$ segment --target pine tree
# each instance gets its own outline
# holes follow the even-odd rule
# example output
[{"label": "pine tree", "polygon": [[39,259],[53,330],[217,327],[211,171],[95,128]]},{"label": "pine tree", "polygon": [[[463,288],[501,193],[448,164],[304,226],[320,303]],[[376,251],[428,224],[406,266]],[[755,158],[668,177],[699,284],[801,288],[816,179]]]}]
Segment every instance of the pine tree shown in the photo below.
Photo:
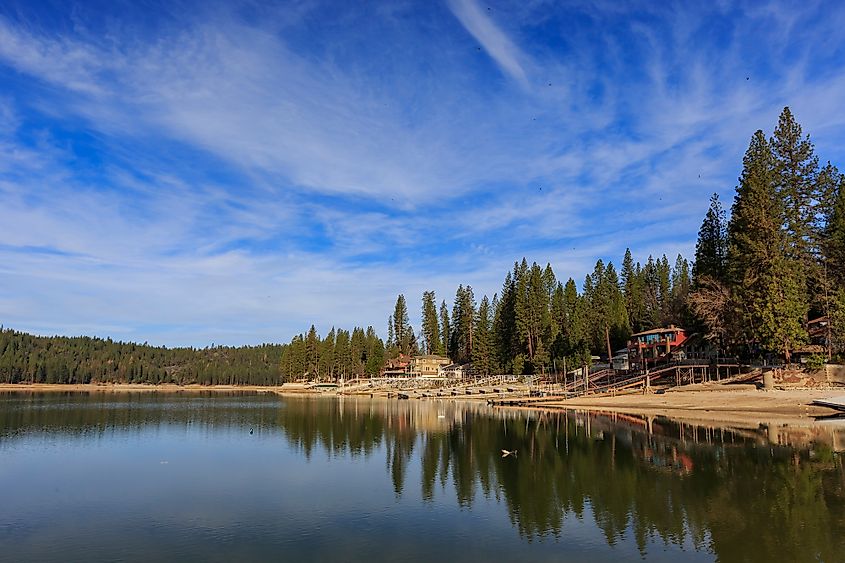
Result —
[{"label": "pine tree", "polygon": [[519,268],[519,264],[515,262],[513,272],[507,272],[503,285],[501,296],[494,314],[494,327],[495,339],[500,368],[504,371],[509,372],[513,370],[513,359],[519,352],[519,337],[516,326],[516,280]]},{"label": "pine tree", "polygon": [[486,294],[482,299],[477,312],[475,331],[475,338],[473,354],[473,367],[476,373],[480,375],[488,375],[493,373],[494,355],[494,351],[492,327],[492,318],[489,300]]},{"label": "pine tree", "polygon": [[625,297],[620,287],[620,283],[614,266],[611,262],[605,267],[602,260],[598,260],[591,276],[589,285],[585,284],[584,296],[590,308],[591,316],[589,325],[591,329],[591,347],[593,351],[602,354],[607,354],[607,341],[609,337],[612,348],[624,344],[630,334],[629,321],[625,303]]},{"label": "pine tree", "polygon": [[832,345],[839,354],[845,352],[845,176],[840,176],[837,187],[831,197],[832,202],[827,213],[824,250],[825,260],[826,287],[827,291],[825,296],[827,308],[829,313],[832,333]]},{"label": "pine tree", "polygon": [[320,339],[313,324],[312,324],[307,334],[306,340],[307,366],[307,371],[310,377],[319,377],[319,359]]},{"label": "pine tree", "polygon": [[569,278],[564,287],[563,293],[564,307],[564,313],[566,318],[566,322],[564,331],[566,336],[567,354],[570,354],[582,342],[586,340],[586,330],[583,320],[580,315],[579,304],[579,297],[575,282],[572,278]]},{"label": "pine tree", "polygon": [[693,278],[695,283],[704,276],[719,281],[724,280],[727,254],[727,225],[725,212],[719,199],[718,194],[714,193],[710,200],[710,206],[706,214],[699,231],[696,247],[695,261],[693,267]]},{"label": "pine tree", "polygon": [[330,331],[322,342],[320,348],[318,370],[319,376],[333,378],[334,374],[332,370],[334,366],[334,352],[336,332],[334,326]]},{"label": "pine tree", "polygon": [[401,354],[409,354],[411,346],[411,341],[413,336],[413,332],[409,330],[409,319],[406,301],[404,295],[400,294],[397,298],[393,316],[393,327],[395,338],[395,344]]},{"label": "pine tree", "polygon": [[821,196],[818,192],[818,159],[814,153],[814,148],[808,136],[803,136],[801,127],[795,120],[789,108],[785,107],[781,114],[770,145],[774,161],[773,166],[775,188],[783,203],[783,217],[787,240],[787,251],[789,258],[796,261],[794,268],[806,284],[803,299],[818,303],[822,276],[817,245],[820,229],[817,210]]},{"label": "pine tree", "polygon": [[845,287],[845,176],[842,176],[838,183],[838,187],[835,194],[832,198],[833,201],[826,224],[824,252],[829,271],[829,275],[835,284]]},{"label": "pine tree", "polygon": [[659,315],[659,323],[666,326],[670,322],[671,274],[671,270],[668,259],[665,253],[657,263]]},{"label": "pine tree", "polygon": [[373,377],[378,375],[381,369],[384,364],[385,356],[384,344],[376,334],[373,326],[367,327],[366,337],[367,357],[365,367],[365,371],[368,376]]},{"label": "pine tree", "polygon": [[432,291],[427,291],[423,293],[422,306],[422,332],[425,349],[427,354],[438,354],[441,347],[440,331],[436,301],[435,293]]},{"label": "pine tree", "polygon": [[351,370],[350,375],[359,377],[364,375],[364,367],[366,356],[366,337],[363,328],[359,327],[354,327],[350,339]]},{"label": "pine tree", "polygon": [[686,304],[692,285],[690,274],[689,262],[679,254],[676,259],[672,274],[672,284],[670,304],[670,310],[671,314],[670,323],[681,326],[687,326],[689,317]]},{"label": "pine tree", "polygon": [[347,379],[353,372],[354,368],[353,364],[350,337],[350,333],[346,330],[337,330],[335,350],[335,373],[337,377]]},{"label": "pine tree", "polygon": [[660,276],[657,262],[650,255],[645,265],[639,272],[639,284],[641,293],[642,305],[641,317],[639,318],[640,330],[646,330],[657,327],[660,322]]},{"label": "pine tree", "polygon": [[772,265],[771,271],[761,279],[762,300],[757,311],[761,316],[759,332],[761,342],[765,348],[782,352],[788,364],[791,360],[792,350],[808,339],[805,322],[807,309],[806,294],[806,286],[801,274],[801,265],[799,261],[783,256],[777,258]]},{"label": "pine tree", "polygon": [[750,331],[746,339],[749,343],[756,339],[764,350],[782,353],[789,361],[792,349],[806,338],[804,327],[807,309],[803,272],[798,258],[790,252],[790,233],[781,227],[787,223],[785,205],[777,190],[777,176],[773,154],[762,132],[758,130],[753,136],[743,161],[743,171],[740,177],[729,226],[728,267],[728,279],[746,329]]},{"label": "pine tree", "polygon": [[451,357],[451,351],[449,347],[449,342],[451,331],[451,329],[448,308],[444,299],[441,303],[439,312],[440,318],[440,329],[441,341],[438,354],[445,356]]},{"label": "pine tree", "polygon": [[458,363],[464,363],[471,362],[473,357],[473,335],[475,319],[475,301],[471,286],[460,286],[457,290],[453,307],[451,323],[452,332],[450,346],[453,353],[453,360]]},{"label": "pine tree", "polygon": [[629,317],[629,324],[636,333],[641,329],[638,322],[640,317],[639,310],[641,306],[642,300],[637,284],[638,280],[632,255],[630,248],[627,248],[622,262],[621,278],[626,307]]},{"label": "pine tree", "polygon": [[565,357],[567,353],[567,344],[566,340],[568,328],[568,323],[564,288],[562,284],[558,282],[552,294],[550,304],[550,318],[553,331],[550,339],[549,350],[553,363]]},{"label": "pine tree", "polygon": [[520,338],[528,369],[534,372],[542,372],[549,361],[548,346],[552,332],[549,302],[550,296],[549,282],[554,280],[550,268],[546,269],[550,275],[545,275],[539,265],[535,263],[529,268],[524,258],[518,269],[516,292],[515,309],[516,327]]}]

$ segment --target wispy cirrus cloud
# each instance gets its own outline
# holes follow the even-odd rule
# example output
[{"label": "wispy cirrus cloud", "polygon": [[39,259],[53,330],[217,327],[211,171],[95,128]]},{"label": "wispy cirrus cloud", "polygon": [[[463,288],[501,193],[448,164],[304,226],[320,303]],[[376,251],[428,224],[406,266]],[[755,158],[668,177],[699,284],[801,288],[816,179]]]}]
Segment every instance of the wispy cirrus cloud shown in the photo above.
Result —
[{"label": "wispy cirrus cloud", "polygon": [[484,49],[496,62],[506,74],[523,86],[527,84],[528,78],[522,62],[525,58],[518,47],[511,40],[493,21],[480,6],[476,0],[450,0],[449,5],[453,13],[470,34],[475,38]]}]

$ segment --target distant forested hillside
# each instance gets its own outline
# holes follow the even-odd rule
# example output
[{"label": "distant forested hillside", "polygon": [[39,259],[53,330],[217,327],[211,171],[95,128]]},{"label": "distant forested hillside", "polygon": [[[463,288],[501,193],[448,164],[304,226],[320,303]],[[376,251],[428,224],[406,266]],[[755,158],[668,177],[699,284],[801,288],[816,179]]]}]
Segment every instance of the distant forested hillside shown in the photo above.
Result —
[{"label": "distant forested hillside", "polygon": [[115,342],[109,339],[82,337],[42,337],[7,329],[0,331],[0,383],[30,382],[37,383],[146,383],[266,385],[278,384],[280,380],[280,362],[283,346],[269,344],[257,346],[203,348],[205,349],[155,347],[150,345]]}]

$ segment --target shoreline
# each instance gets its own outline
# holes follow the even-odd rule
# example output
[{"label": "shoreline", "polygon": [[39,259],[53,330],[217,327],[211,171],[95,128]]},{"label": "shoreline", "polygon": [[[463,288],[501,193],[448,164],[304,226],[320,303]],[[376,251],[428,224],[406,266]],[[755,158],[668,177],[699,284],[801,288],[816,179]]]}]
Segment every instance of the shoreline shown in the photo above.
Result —
[{"label": "shoreline", "polygon": [[633,394],[599,397],[582,397],[558,401],[552,400],[535,406],[544,408],[626,414],[641,416],[659,416],[699,424],[729,424],[747,426],[775,424],[816,423],[818,418],[831,417],[841,413],[835,409],[811,404],[815,400],[845,394],[841,388],[811,389],[780,389],[770,390],[717,388],[684,389],[668,391],[663,394]]},{"label": "shoreline", "polygon": [[[738,424],[742,425],[804,423],[815,422],[816,418],[837,415],[837,410],[811,404],[813,400],[845,394],[845,390],[835,387],[827,388],[758,390],[746,385],[742,388],[711,385],[671,389],[661,394],[638,392],[612,396],[591,396],[557,400],[553,398],[519,406],[499,406],[494,408],[508,408],[555,411],[564,410],[627,414],[641,416],[659,416],[701,424]],[[55,392],[118,393],[134,392],[157,393],[248,392],[288,395],[336,396],[335,393],[314,390],[300,384],[287,384],[276,386],[201,385],[149,384],[0,384],[0,392],[50,393]],[[414,396],[413,400],[486,401],[490,395],[467,395],[447,396]],[[372,396],[384,398],[385,393],[376,391]]]},{"label": "shoreline", "polygon": [[1,383],[0,392],[12,392],[16,391],[33,392],[98,392],[106,393],[115,392],[201,392],[205,391],[222,392],[244,391],[253,392],[277,392],[281,390],[281,386],[215,385],[209,386],[194,384],[187,385],[165,384],[154,385],[150,384],[49,384],[41,383],[33,384],[29,383],[19,384]]}]

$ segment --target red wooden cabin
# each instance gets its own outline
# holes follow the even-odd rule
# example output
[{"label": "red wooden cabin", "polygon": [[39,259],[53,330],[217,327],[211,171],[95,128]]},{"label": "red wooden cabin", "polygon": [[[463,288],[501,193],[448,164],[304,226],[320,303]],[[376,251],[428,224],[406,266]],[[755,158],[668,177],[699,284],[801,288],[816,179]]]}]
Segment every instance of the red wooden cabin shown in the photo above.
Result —
[{"label": "red wooden cabin", "polygon": [[632,370],[644,371],[671,360],[673,352],[684,343],[688,336],[685,330],[671,325],[670,327],[649,330],[632,335],[628,344],[628,351],[630,366]]}]

